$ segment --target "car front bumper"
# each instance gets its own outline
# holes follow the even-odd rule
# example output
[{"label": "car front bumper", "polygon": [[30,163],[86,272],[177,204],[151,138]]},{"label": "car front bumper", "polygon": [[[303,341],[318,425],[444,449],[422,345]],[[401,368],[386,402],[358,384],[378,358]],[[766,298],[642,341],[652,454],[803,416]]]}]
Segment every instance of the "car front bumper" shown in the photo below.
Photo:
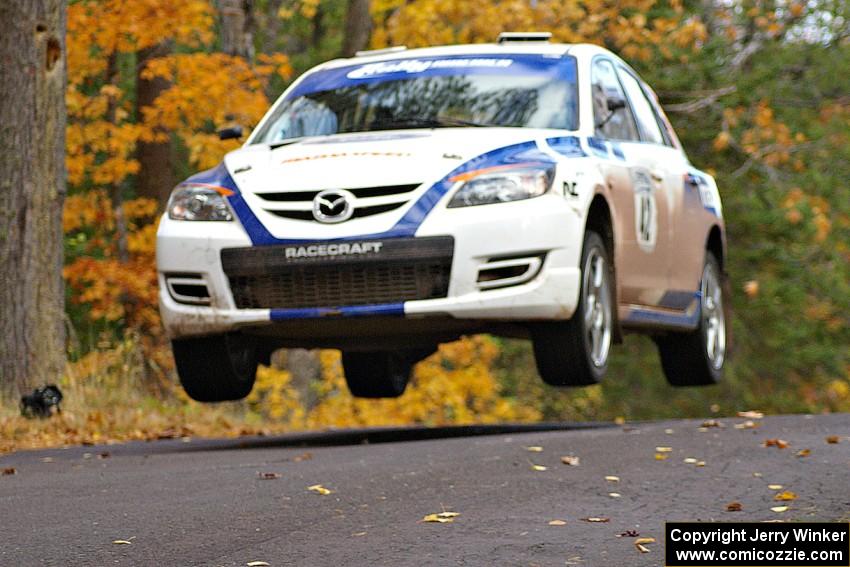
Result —
[{"label": "car front bumper", "polygon": [[[578,301],[580,282],[579,262],[584,228],[580,215],[559,196],[551,194],[525,201],[465,208],[434,210],[417,229],[415,238],[450,236],[453,240],[450,277],[444,297],[360,305],[264,306],[260,308],[239,308],[222,262],[222,249],[252,247],[251,239],[238,222],[191,222],[162,219],[157,236],[157,260],[160,288],[160,309],[167,334],[172,338],[207,335],[249,327],[273,326],[277,323],[322,319],[327,320],[369,316],[515,322],[566,319],[572,316]],[[192,282],[206,286],[208,298],[201,300],[178,292],[190,288],[180,286]]]}]

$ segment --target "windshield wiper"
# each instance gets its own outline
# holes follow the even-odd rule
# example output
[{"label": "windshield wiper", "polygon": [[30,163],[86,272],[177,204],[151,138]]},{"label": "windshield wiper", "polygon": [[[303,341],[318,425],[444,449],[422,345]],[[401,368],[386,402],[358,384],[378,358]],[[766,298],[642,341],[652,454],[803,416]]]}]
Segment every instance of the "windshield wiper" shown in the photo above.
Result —
[{"label": "windshield wiper", "polygon": [[419,127],[424,128],[433,128],[458,126],[473,127],[495,127],[499,125],[482,123],[451,117],[439,116],[425,117],[401,116],[379,121],[373,124],[373,126],[386,127],[415,128]]},{"label": "windshield wiper", "polygon": [[301,141],[308,136],[300,136],[302,137],[297,137],[286,139],[276,142],[268,144],[270,149],[276,149],[280,147],[292,144]]}]

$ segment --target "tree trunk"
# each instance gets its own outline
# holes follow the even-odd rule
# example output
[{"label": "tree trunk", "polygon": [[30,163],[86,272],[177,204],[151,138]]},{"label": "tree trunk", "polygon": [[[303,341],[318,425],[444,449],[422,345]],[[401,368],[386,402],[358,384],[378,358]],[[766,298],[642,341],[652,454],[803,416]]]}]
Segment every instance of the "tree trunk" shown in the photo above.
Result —
[{"label": "tree trunk", "polygon": [[221,47],[222,52],[231,55],[240,56],[252,61],[254,57],[253,36],[253,0],[217,0],[219,15]]},{"label": "tree trunk", "polygon": [[345,33],[343,42],[342,53],[343,57],[353,57],[358,50],[365,49],[368,45],[370,37],[372,25],[370,10],[370,0],[348,0],[348,5],[345,24]]},{"label": "tree trunk", "polygon": [[[173,169],[171,141],[167,140],[160,142],[138,142],[136,152],[136,156],[141,168],[136,178],[136,196],[155,199],[164,207],[175,182]],[[153,104],[157,97],[170,87],[170,82],[163,78],[143,79],[141,75],[149,58],[165,56],[171,48],[165,44],[141,50],[137,55],[136,94],[136,120],[143,121],[142,109]],[[168,135],[167,132],[159,131],[157,133]]]},{"label": "tree trunk", "polygon": [[65,54],[66,0],[16,0],[0,2],[0,103],[0,275],[0,390],[8,394],[22,391],[34,385],[58,381],[63,371],[65,359],[64,323],[64,296],[62,276],[62,208],[65,192],[64,150],[66,115],[64,97],[66,77]]}]

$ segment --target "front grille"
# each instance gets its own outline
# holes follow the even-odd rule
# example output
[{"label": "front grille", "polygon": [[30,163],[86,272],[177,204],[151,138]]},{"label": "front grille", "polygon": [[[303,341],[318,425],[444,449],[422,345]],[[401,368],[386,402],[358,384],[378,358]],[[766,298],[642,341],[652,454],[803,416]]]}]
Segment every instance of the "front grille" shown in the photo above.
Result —
[{"label": "front grille", "polygon": [[[397,209],[406,204],[403,202],[396,203],[363,207],[356,207],[351,218],[359,218],[366,217]],[[266,210],[279,217],[297,220],[314,221],[313,210],[308,211],[294,210]]]},{"label": "front grille", "polygon": [[[362,257],[351,256],[325,257],[294,257],[293,251],[315,249],[319,243],[299,245],[227,249],[222,250],[222,264],[229,280],[236,306],[241,309],[256,308],[324,308],[391,303],[447,297],[453,251],[453,239],[449,237],[430,237],[367,242],[381,244],[380,252]],[[334,243],[320,243],[323,247]]]},{"label": "front grille", "polygon": [[[398,209],[409,202],[410,193],[419,187],[419,184],[398,185],[345,189],[356,197],[357,201],[353,204],[354,212],[351,218],[361,218],[375,215]],[[293,220],[310,221],[315,221],[312,212],[312,202],[320,192],[319,190],[306,191],[256,193],[259,198],[270,204],[262,207],[264,210],[277,216]]]}]

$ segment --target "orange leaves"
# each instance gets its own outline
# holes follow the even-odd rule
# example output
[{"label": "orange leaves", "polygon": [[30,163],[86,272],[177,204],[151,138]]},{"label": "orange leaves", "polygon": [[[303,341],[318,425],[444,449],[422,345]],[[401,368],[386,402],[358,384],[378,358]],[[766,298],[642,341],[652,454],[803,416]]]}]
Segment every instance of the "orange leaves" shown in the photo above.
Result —
[{"label": "orange leaves", "polygon": [[127,249],[130,254],[129,262],[123,263],[118,260],[117,241],[115,237],[115,213],[112,201],[103,190],[94,190],[69,196],[66,200],[63,216],[63,228],[66,234],[75,235],[71,241],[75,246],[73,257],[62,272],[71,291],[71,303],[88,306],[87,318],[94,320],[119,321],[132,328],[143,330],[157,336],[160,331],[157,303],[157,278],[154,260],[158,204],[152,199],[135,199],[123,203],[123,216],[128,229]]},{"label": "orange leaves", "polygon": [[172,131],[184,140],[190,151],[190,161],[195,167],[206,168],[215,165],[226,152],[238,146],[238,141],[221,141],[207,129],[210,123],[220,126],[230,122],[246,125],[255,124],[267,110],[269,102],[264,93],[272,74],[288,78],[292,72],[288,58],[281,54],[259,57],[259,65],[253,66],[244,59],[220,53],[188,53],[150,60],[141,75],[148,79],[160,77],[174,84],[163,92],[152,105],[143,109],[144,122],[152,128]]},{"label": "orange leaves", "polygon": [[449,2],[445,0],[421,0],[412,4],[386,0],[374,4],[373,11],[377,22],[385,22],[374,30],[372,41],[373,46],[382,47],[393,44],[417,46],[494,41],[497,31],[552,30],[554,41],[599,43],[612,47],[629,59],[649,60],[657,49],[666,58],[674,57],[671,48],[690,49],[707,39],[705,27],[697,17],[683,19],[681,9],[677,9],[668,17],[648,17],[658,2],[654,0],[629,0],[622,2],[599,0],[580,2],[548,2],[532,3],[524,0],[477,2]]},{"label": "orange leaves", "polygon": [[132,327],[145,329],[152,332],[158,327],[156,270],[149,258],[123,263],[115,259],[99,259],[85,256],[76,259],[64,268],[63,274],[69,286],[73,290],[72,301],[77,304],[87,304],[89,308],[89,316],[92,320],[121,321]]},{"label": "orange leaves", "polygon": [[214,12],[210,2],[203,0],[136,0],[129,2],[122,0],[85,0],[71,3],[68,9],[68,63],[73,75],[91,76],[101,74],[106,67],[107,56],[113,52],[130,53],[157,45],[165,41],[173,41],[186,46],[198,46],[213,39]]}]

